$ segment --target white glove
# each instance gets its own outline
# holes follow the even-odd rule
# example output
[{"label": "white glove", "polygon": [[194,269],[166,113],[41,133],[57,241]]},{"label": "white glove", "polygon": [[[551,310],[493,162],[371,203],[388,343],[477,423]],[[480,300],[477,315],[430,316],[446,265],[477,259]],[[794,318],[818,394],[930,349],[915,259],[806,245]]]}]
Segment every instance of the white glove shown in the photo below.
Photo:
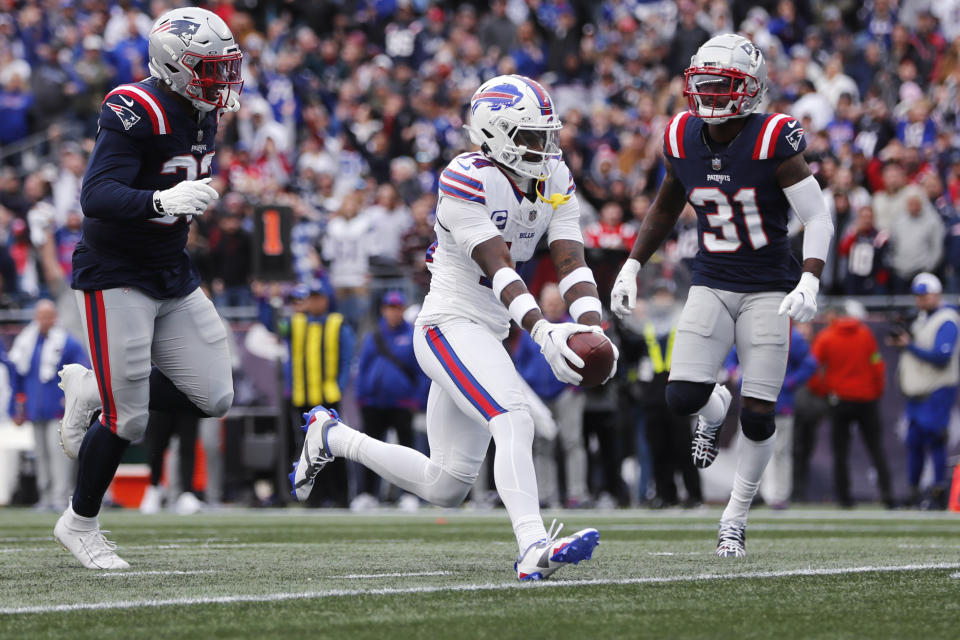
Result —
[{"label": "white glove", "polygon": [[191,215],[201,215],[212,201],[219,198],[218,192],[209,185],[210,177],[199,180],[182,181],[169,189],[154,192],[154,209],[159,213],[166,215],[180,216]]},{"label": "white glove", "polygon": [[607,378],[603,381],[603,385],[604,384],[615,376],[617,371],[619,355],[619,351],[616,345],[610,340],[609,336],[603,335],[607,338],[611,345],[614,354],[614,358],[612,368],[610,373]]},{"label": "white glove", "polygon": [[582,376],[571,368],[570,364],[579,367],[584,367],[584,362],[567,344],[568,337],[573,334],[587,332],[602,332],[601,328],[573,323],[551,323],[544,319],[540,319],[530,331],[531,338],[541,347],[541,351],[558,380],[570,384],[579,385],[582,381]]},{"label": "white glove", "polygon": [[623,320],[631,315],[636,302],[637,288],[636,278],[642,266],[636,259],[628,258],[619,272],[611,291],[611,311]]},{"label": "white glove", "polygon": [[224,112],[237,112],[241,106],[240,103],[239,94],[231,90],[228,90],[228,96],[226,101],[226,105],[223,109]]},{"label": "white glove", "polygon": [[33,245],[38,248],[42,247],[48,240],[48,231],[56,214],[53,206],[46,202],[40,201],[27,214],[27,218],[30,240]]},{"label": "white glove", "polygon": [[816,300],[819,289],[819,279],[810,272],[804,272],[796,288],[785,296],[779,308],[779,315],[786,313],[797,322],[807,322],[813,319],[817,311],[817,304]]}]

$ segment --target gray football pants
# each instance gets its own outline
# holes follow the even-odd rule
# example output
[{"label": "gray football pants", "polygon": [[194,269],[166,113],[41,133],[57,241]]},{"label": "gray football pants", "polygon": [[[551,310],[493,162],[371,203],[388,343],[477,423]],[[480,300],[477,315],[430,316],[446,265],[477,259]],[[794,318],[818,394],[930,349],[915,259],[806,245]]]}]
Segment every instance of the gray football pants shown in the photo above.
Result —
[{"label": "gray football pants", "polygon": [[131,441],[139,439],[145,431],[149,413],[149,379],[152,363],[202,411],[211,416],[224,416],[231,405],[233,398],[231,362],[225,327],[213,304],[199,288],[183,298],[155,299],[135,288],[117,288],[98,291],[76,291],[77,298],[83,320],[89,351],[103,406],[102,422],[121,437]]},{"label": "gray football pants", "polygon": [[738,293],[701,286],[692,286],[679,321],[672,353],[670,380],[710,383],[715,383],[721,365],[735,343],[742,374],[741,396],[776,402],[784,377],[789,351],[789,316],[777,314],[785,293],[778,292]]}]

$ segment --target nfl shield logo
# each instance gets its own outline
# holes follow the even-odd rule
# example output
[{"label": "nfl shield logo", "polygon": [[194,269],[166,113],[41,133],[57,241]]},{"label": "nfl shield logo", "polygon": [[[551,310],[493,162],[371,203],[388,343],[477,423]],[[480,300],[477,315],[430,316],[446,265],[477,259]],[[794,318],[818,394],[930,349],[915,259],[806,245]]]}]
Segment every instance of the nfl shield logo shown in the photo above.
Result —
[{"label": "nfl shield logo", "polygon": [[529,211],[528,218],[530,222],[536,221],[535,220],[537,216],[537,211],[534,209]]},{"label": "nfl shield logo", "polygon": [[719,157],[713,157],[712,160],[712,169],[715,171],[719,171],[721,168],[721,161]]}]

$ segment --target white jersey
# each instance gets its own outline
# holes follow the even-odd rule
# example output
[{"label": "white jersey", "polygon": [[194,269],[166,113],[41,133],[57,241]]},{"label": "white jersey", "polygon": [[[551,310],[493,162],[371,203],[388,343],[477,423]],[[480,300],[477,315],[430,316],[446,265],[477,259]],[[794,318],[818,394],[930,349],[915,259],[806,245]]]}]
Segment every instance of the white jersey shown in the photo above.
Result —
[{"label": "white jersey", "polygon": [[563,161],[556,161],[552,174],[541,189],[546,198],[558,193],[571,196],[568,201],[554,209],[552,205],[539,199],[532,203],[508,176],[480,152],[459,154],[444,170],[439,180],[439,198],[435,228],[437,240],[428,251],[426,261],[432,276],[431,285],[417,320],[418,325],[432,325],[453,317],[465,317],[486,326],[502,339],[508,334],[510,319],[508,310],[494,294],[489,281],[471,255],[477,245],[499,234],[505,239],[516,268],[531,259],[541,238],[546,234],[548,243],[563,239],[583,242],[579,221],[579,207],[575,194],[575,186],[569,170]]}]

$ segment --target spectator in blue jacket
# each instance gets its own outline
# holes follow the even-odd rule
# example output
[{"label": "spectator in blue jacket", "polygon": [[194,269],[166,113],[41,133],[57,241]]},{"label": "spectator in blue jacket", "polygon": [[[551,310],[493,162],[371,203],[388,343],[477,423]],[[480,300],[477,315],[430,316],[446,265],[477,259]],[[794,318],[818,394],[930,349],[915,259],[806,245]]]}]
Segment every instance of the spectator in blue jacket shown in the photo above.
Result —
[{"label": "spectator in blue jacket", "polygon": [[28,136],[30,132],[30,112],[34,99],[26,78],[14,71],[9,77],[4,86],[0,88],[0,146],[11,144]]},{"label": "spectator in blue jacket", "polygon": [[[587,459],[583,431],[583,417],[586,398],[576,387],[557,380],[539,348],[526,331],[520,331],[513,353],[518,372],[549,409],[557,426],[556,439],[547,439],[541,432],[535,435],[533,449],[540,501],[545,506],[555,506],[560,504],[556,450],[559,443],[565,467],[566,497],[564,504],[568,507],[584,507],[589,501],[587,486]],[[572,322],[561,294],[556,284],[551,283],[544,286],[540,295],[540,305],[545,318],[550,322]]]},{"label": "spectator in blue jacket", "polygon": [[[773,454],[761,481],[760,493],[766,504],[775,509],[786,509],[789,505],[789,499],[792,491],[793,459],[794,394],[816,372],[818,363],[802,333],[793,325],[791,329],[789,352],[785,377],[775,407],[776,440]],[[738,363],[735,347],[728,359],[728,370],[736,370]]]},{"label": "spectator in blue jacket", "polygon": [[[430,383],[416,361],[413,345],[413,326],[403,319],[406,297],[399,291],[387,291],[382,299],[381,317],[375,330],[367,335],[361,348],[356,388],[357,400],[360,405],[364,432],[375,439],[386,440],[386,434],[391,428],[395,431],[398,443],[408,447],[414,447],[414,435],[412,427],[413,413],[418,409],[423,388]],[[380,479],[373,471],[365,470],[358,495],[351,503],[351,508],[361,510],[377,505]],[[403,496],[401,506],[414,506],[416,498]]]},{"label": "spectator in blue jacket", "polygon": [[38,302],[34,311],[34,320],[24,328],[14,341],[9,354],[12,394],[11,416],[17,425],[30,421],[34,429],[39,501],[36,509],[54,512],[63,511],[73,490],[76,473],[75,461],[68,459],[60,445],[58,423],[64,412],[64,393],[58,386],[57,372],[66,364],[77,363],[90,367],[84,347],[63,328],[56,326],[57,316],[56,306],[52,301],[44,299]]}]

